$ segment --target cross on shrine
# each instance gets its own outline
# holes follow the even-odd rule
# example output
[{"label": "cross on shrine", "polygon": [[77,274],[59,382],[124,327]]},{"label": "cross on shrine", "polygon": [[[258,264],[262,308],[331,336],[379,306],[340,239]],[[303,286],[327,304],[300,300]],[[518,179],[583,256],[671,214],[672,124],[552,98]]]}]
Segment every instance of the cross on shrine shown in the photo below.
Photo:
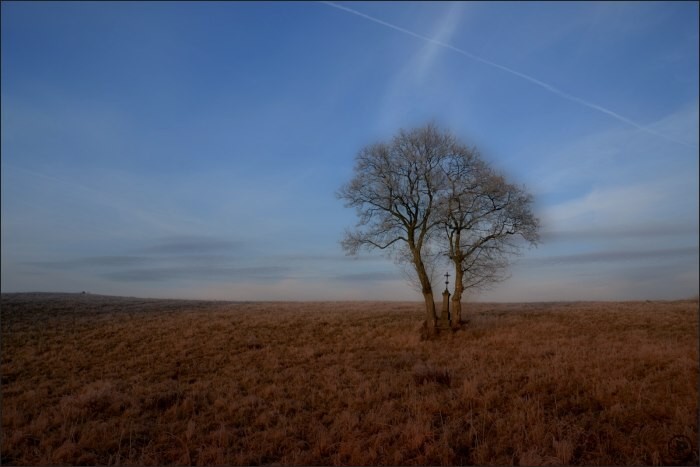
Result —
[{"label": "cross on shrine", "polygon": [[447,288],[449,281],[449,279],[450,275],[448,271],[445,275],[446,279],[445,285],[446,283],[446,288]]}]

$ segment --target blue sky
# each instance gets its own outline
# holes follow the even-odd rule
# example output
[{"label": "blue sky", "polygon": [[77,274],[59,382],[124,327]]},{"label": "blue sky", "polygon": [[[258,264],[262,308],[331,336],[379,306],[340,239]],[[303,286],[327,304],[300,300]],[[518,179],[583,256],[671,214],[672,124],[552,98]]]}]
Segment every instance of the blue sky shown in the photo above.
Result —
[{"label": "blue sky", "polygon": [[345,229],[356,224],[355,214],[333,195],[351,177],[354,156],[362,146],[392,137],[398,130],[434,121],[480,149],[486,160],[532,192],[543,227],[542,244],[517,258],[508,280],[469,298],[508,301],[655,299],[684,298],[698,294],[698,2],[427,3],[195,2],[10,2],[2,2],[2,159],[2,291],[67,291],[157,297],[263,300],[419,300],[397,265],[376,253],[347,259],[338,244]]}]

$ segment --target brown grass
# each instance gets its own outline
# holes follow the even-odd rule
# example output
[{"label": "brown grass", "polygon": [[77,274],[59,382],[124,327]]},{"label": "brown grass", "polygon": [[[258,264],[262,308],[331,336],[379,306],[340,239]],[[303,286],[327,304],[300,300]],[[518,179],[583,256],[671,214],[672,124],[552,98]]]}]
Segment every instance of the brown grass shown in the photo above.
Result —
[{"label": "brown grass", "polygon": [[433,341],[420,341],[421,306],[413,303],[231,303],[119,299],[87,295],[2,294],[2,463],[7,464],[381,464],[536,464],[690,464],[698,462],[698,301],[658,302],[520,304],[514,305],[475,304],[467,306],[468,326]]}]

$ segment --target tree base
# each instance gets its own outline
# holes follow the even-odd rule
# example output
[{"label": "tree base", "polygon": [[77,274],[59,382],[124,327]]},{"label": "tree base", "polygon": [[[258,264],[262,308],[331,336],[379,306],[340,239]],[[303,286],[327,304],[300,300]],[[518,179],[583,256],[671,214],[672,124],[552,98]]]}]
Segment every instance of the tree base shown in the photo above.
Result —
[{"label": "tree base", "polygon": [[420,329],[420,340],[423,341],[431,340],[435,339],[438,335],[438,331],[437,327],[433,324],[428,324],[427,320],[423,322]]},{"label": "tree base", "polygon": [[467,323],[467,321],[461,321],[458,323],[454,323],[450,322],[446,323],[439,321],[429,325],[427,321],[423,321],[419,330],[420,334],[420,340],[423,341],[433,340],[437,338],[441,335],[446,335],[461,330]]}]

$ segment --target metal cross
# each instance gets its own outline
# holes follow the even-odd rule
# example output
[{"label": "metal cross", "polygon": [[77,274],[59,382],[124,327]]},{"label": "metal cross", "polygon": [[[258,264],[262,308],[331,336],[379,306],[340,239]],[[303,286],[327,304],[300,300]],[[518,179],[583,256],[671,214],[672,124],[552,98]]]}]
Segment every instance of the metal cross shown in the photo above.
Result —
[{"label": "metal cross", "polygon": [[447,288],[449,281],[449,277],[450,275],[448,271],[445,275],[446,279],[445,285],[446,283],[446,288]]}]

